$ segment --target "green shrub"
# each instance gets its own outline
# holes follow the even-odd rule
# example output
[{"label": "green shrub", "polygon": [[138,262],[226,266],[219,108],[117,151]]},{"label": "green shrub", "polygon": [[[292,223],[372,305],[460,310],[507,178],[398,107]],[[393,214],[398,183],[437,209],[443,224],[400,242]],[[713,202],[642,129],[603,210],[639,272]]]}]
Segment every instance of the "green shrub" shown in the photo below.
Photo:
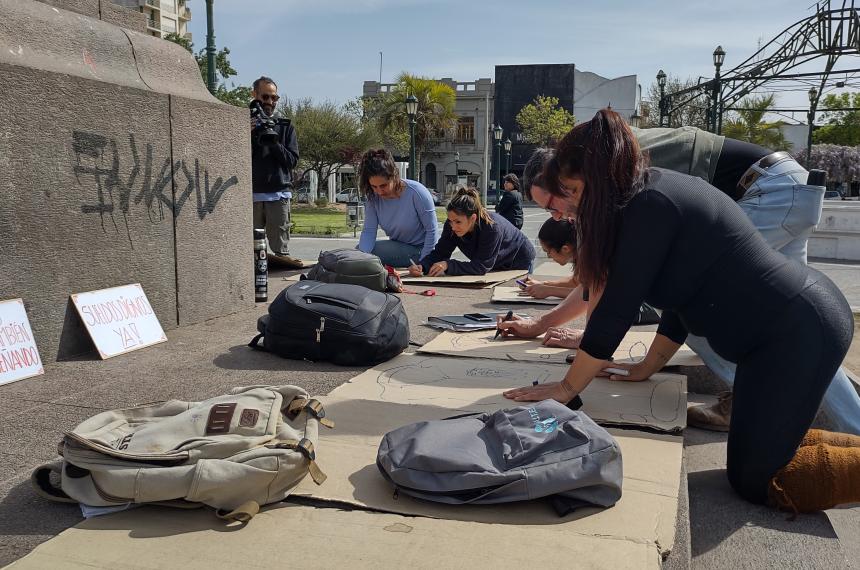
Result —
[{"label": "green shrub", "polygon": [[324,208],[328,206],[329,202],[328,198],[324,196],[319,196],[314,202],[316,206],[320,208]]}]

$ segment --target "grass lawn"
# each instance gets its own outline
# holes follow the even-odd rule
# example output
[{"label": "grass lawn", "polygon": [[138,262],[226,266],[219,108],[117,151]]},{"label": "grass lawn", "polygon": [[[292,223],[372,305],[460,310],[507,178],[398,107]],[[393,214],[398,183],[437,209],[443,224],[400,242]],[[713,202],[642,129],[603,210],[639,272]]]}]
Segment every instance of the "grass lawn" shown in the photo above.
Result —
[{"label": "grass lawn", "polygon": [[[291,211],[293,226],[291,233],[297,235],[337,235],[351,231],[346,222],[346,212],[332,207],[321,208],[302,205],[304,206],[293,206]],[[436,207],[437,221],[444,222],[447,218],[445,207]]]}]

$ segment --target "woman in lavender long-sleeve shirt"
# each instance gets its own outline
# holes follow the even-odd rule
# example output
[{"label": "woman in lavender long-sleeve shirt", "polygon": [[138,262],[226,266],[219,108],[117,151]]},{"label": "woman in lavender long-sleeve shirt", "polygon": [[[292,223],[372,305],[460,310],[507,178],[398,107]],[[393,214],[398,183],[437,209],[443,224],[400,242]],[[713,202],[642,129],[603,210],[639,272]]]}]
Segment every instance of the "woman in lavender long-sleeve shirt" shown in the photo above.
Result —
[{"label": "woman in lavender long-sleeve shirt", "polygon": [[[368,150],[363,156],[360,169],[360,188],[367,198],[365,209],[365,221],[358,246],[359,250],[379,256],[383,264],[398,267],[408,267],[412,260],[421,259],[432,251],[439,234],[434,202],[429,192],[420,182],[401,178],[393,158],[386,149]],[[387,235],[389,240],[377,240],[377,230],[380,226]]]}]

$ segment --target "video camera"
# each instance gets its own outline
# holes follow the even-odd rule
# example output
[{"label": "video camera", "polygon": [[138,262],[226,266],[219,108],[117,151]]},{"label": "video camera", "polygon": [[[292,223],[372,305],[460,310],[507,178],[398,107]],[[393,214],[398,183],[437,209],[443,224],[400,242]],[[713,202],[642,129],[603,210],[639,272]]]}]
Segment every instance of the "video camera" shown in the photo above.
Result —
[{"label": "video camera", "polygon": [[273,118],[267,114],[262,105],[261,101],[255,99],[249,104],[250,114],[251,118],[256,121],[256,125],[252,132],[252,136],[257,144],[264,146],[270,146],[278,143],[279,134],[276,128],[279,124],[286,122],[285,120]]}]

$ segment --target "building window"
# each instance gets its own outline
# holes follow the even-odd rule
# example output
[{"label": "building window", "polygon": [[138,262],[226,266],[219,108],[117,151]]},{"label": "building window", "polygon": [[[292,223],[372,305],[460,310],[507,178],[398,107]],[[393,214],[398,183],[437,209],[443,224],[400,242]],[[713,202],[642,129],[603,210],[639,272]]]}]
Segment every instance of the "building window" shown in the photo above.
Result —
[{"label": "building window", "polygon": [[160,0],[160,7],[162,11],[168,12],[174,14],[176,13],[176,7],[175,0]]},{"label": "building window", "polygon": [[167,34],[172,33],[176,33],[177,29],[177,24],[175,20],[168,18],[162,18],[161,25],[162,23],[162,31]]},{"label": "building window", "polygon": [[456,142],[460,144],[474,144],[475,140],[475,121],[474,117],[459,117],[457,123],[457,138]]}]

